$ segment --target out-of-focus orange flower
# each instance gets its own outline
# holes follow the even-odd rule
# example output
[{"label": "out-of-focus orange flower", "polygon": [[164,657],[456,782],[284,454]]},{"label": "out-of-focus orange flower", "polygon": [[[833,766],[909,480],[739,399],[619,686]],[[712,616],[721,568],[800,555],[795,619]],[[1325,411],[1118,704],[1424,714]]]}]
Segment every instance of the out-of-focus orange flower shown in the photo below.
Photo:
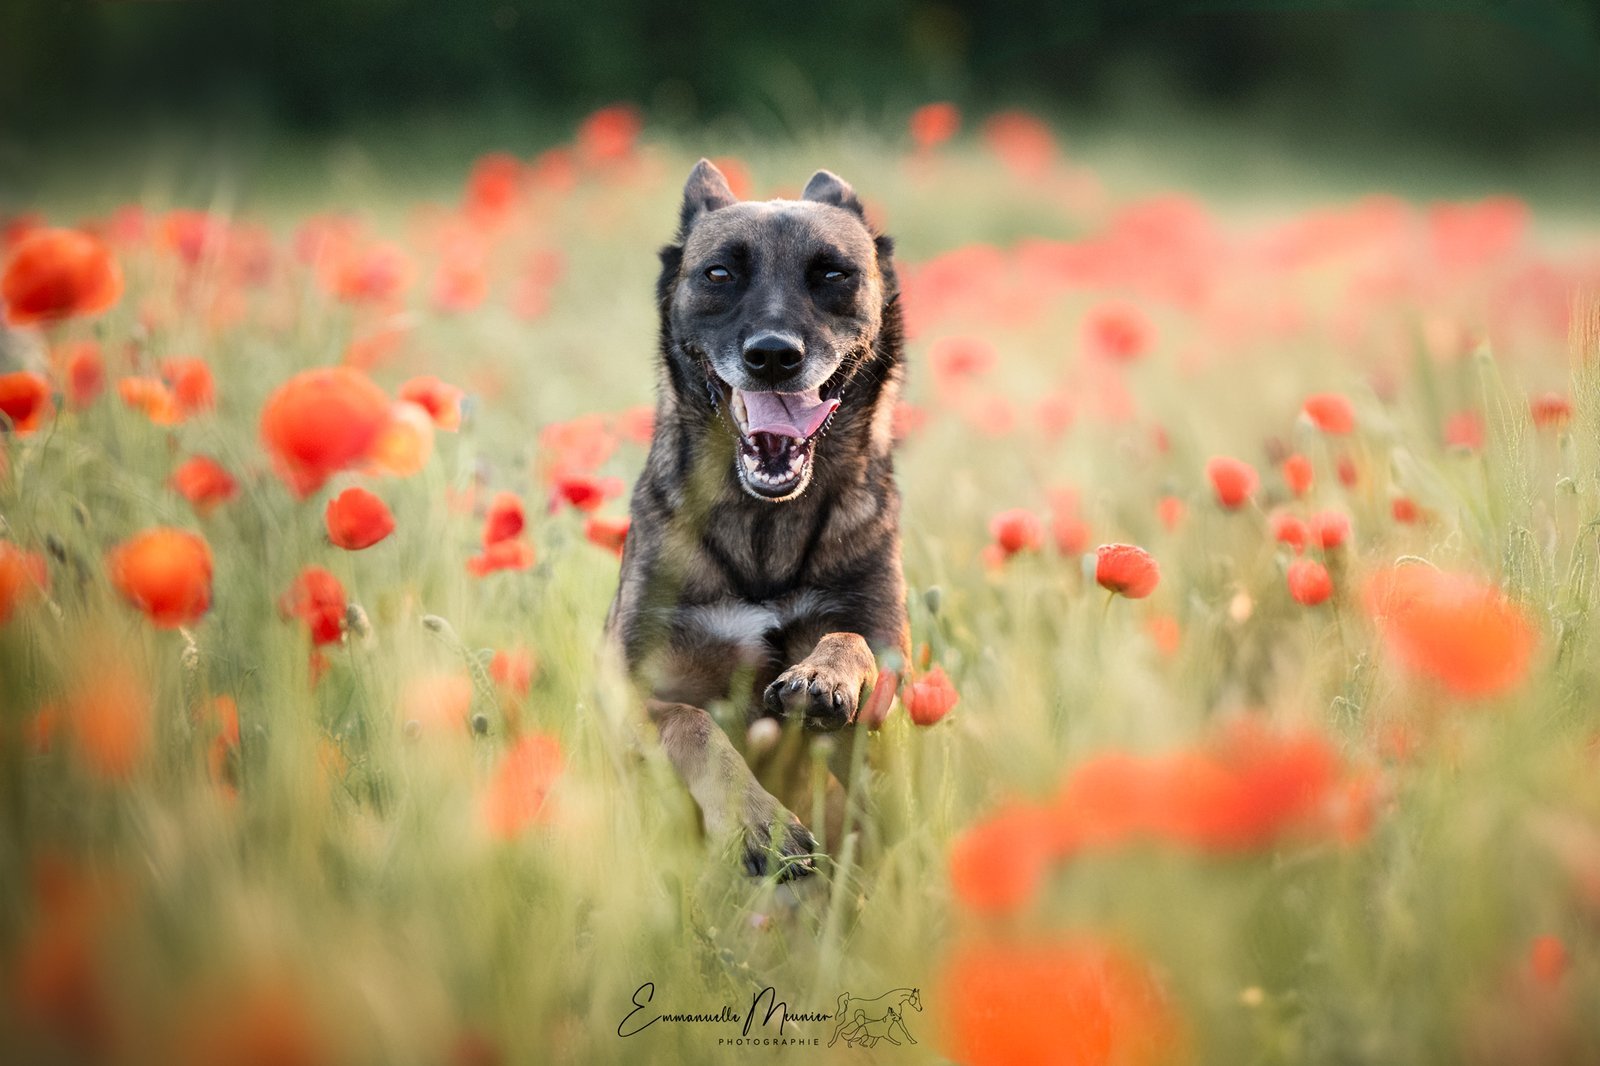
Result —
[{"label": "out-of-focus orange flower", "polygon": [[1497,587],[1471,575],[1439,571],[1424,565],[1400,565],[1379,571],[1368,580],[1363,600],[1378,626],[1386,648],[1407,669],[1440,684],[1446,691],[1461,697],[1490,697],[1514,690],[1526,677],[1538,639],[1538,631],[1525,609],[1507,599]]},{"label": "out-of-focus orange flower", "polygon": [[138,376],[121,378],[118,383],[118,393],[125,406],[142,412],[154,425],[174,425],[183,420],[183,413],[174,394],[166,383],[158,378]]},{"label": "out-of-focus orange flower", "polygon": [[330,501],[325,511],[325,524],[330,540],[335,546],[352,551],[368,548],[384,540],[397,526],[389,508],[382,499],[365,488],[351,486]]},{"label": "out-of-focus orange flower", "polygon": [[204,360],[194,357],[173,357],[162,361],[161,376],[169,385],[182,415],[186,417],[201,411],[208,410],[215,406],[215,379],[209,366]]},{"label": "out-of-focus orange flower", "polygon": [[29,371],[18,371],[0,375],[0,413],[6,421],[0,422],[0,428],[8,428],[19,435],[28,435],[40,427],[51,415],[54,409],[48,380],[42,375]]},{"label": "out-of-focus orange flower", "polygon": [[1484,423],[1480,415],[1474,411],[1466,410],[1455,413],[1447,419],[1444,429],[1444,440],[1449,446],[1475,451],[1482,448],[1486,439]]},{"label": "out-of-focus orange flower", "polygon": [[67,402],[70,407],[80,410],[92,404],[105,388],[105,367],[100,345],[96,342],[90,340],[72,343],[56,354],[57,364],[61,370]]},{"label": "out-of-focus orange flower", "polygon": [[937,665],[908,686],[902,696],[902,701],[913,722],[920,726],[932,725],[946,716],[959,703],[959,694],[941,667]]},{"label": "out-of-focus orange flower", "polygon": [[261,435],[279,473],[297,495],[302,498],[317,490],[332,474],[364,462],[391,420],[390,405],[386,395],[362,373],[342,366],[309,370],[295,375],[268,398],[261,416]]},{"label": "out-of-focus orange flower", "polygon": [[1177,619],[1168,614],[1156,614],[1150,616],[1145,622],[1146,633],[1161,654],[1168,656],[1176,654],[1181,644],[1182,632]]},{"label": "out-of-focus orange flower", "polygon": [[1560,938],[1549,934],[1544,934],[1534,938],[1528,949],[1527,964],[1529,973],[1538,984],[1548,987],[1558,985],[1570,966],[1570,959],[1566,948]]},{"label": "out-of-focus orange flower", "polygon": [[513,839],[529,827],[549,821],[550,814],[549,794],[561,776],[564,762],[560,743],[553,737],[538,733],[526,733],[508,750],[490,779],[482,801],[482,815],[491,833],[503,839]]},{"label": "out-of-focus orange flower", "polygon": [[380,242],[364,246],[351,246],[325,260],[320,276],[326,290],[346,303],[384,305],[397,302],[414,283],[416,269],[411,257],[398,245]]},{"label": "out-of-focus orange flower", "polygon": [[1175,531],[1183,521],[1187,513],[1187,504],[1180,497],[1170,495],[1161,497],[1157,504],[1157,515],[1162,524],[1169,532]]},{"label": "out-of-focus orange flower", "polygon": [[1111,592],[1132,599],[1140,599],[1149,596],[1157,586],[1160,577],[1159,566],[1145,549],[1127,544],[1107,544],[1097,548],[1096,580],[1099,585]]},{"label": "out-of-focus orange flower", "polygon": [[13,327],[99,314],[115,304],[123,292],[122,272],[108,247],[96,237],[75,230],[42,228],[29,231],[11,247],[0,270],[0,299],[5,305],[5,320]]},{"label": "out-of-focus orange flower", "polygon": [[1034,804],[1012,802],[962,832],[951,845],[949,868],[951,885],[957,899],[968,908],[979,913],[1008,914],[1028,905],[1036,896],[1052,855],[1051,832],[1045,812]]},{"label": "out-of-focus orange flower", "polygon": [[533,566],[536,560],[534,548],[527,541],[520,539],[500,540],[486,546],[482,552],[468,559],[467,570],[475,576],[483,577],[493,572],[504,570],[524,570]]},{"label": "out-of-focus orange flower", "polygon": [[1302,413],[1318,430],[1333,435],[1344,435],[1353,432],[1356,424],[1354,410],[1348,399],[1341,394],[1331,393],[1309,395],[1303,403]]},{"label": "out-of-focus orange flower", "polygon": [[1067,777],[1058,793],[1051,822],[1053,846],[1058,854],[1070,854],[1080,848],[1103,848],[1120,846],[1150,829],[1155,817],[1152,808],[1157,795],[1157,766],[1151,761],[1121,752],[1112,751],[1101,753],[1083,762]]},{"label": "out-of-focus orange flower", "polygon": [[7,623],[17,609],[40,597],[48,589],[49,577],[45,556],[25,550],[8,541],[0,541],[0,625]]},{"label": "out-of-focus orange flower", "polygon": [[514,209],[520,197],[523,183],[523,168],[520,160],[508,153],[490,153],[475,160],[465,185],[464,208],[469,215],[481,221],[497,221]]},{"label": "out-of-focus orange flower", "polygon": [[239,491],[238,483],[230,473],[212,458],[205,456],[193,456],[180,465],[174,472],[170,480],[170,485],[192,505],[197,514],[205,517],[221,504],[236,499]]},{"label": "out-of-focus orange flower", "polygon": [[919,151],[928,152],[950,140],[959,130],[961,122],[960,110],[950,102],[933,102],[920,106],[912,113],[907,124],[913,142]]},{"label": "out-of-focus orange flower", "polygon": [[1550,392],[1533,398],[1530,402],[1530,415],[1535,425],[1542,428],[1559,429],[1565,427],[1571,419],[1573,410],[1570,400],[1560,393]]},{"label": "out-of-focus orange flower", "polygon": [[1116,363],[1131,363],[1146,354],[1152,346],[1154,330],[1146,315],[1138,306],[1124,302],[1109,302],[1093,308],[1085,315],[1081,329],[1082,345],[1089,355]]},{"label": "out-of-focus orange flower", "polygon": [[1313,606],[1323,603],[1332,595],[1333,587],[1331,576],[1322,564],[1312,559],[1297,559],[1289,565],[1287,573],[1287,586],[1293,599],[1302,605]]},{"label": "out-of-focus orange flower", "polygon": [[398,398],[417,405],[427,411],[436,429],[449,432],[460,429],[463,391],[442,381],[436,377],[430,375],[412,378],[401,385],[398,391]]},{"label": "out-of-focus orange flower", "polygon": [[1180,1022],[1147,964],[1133,955],[1097,938],[1078,938],[1022,944],[973,943],[956,949],[941,965],[938,1000],[942,1014],[942,1052],[967,1066],[1015,1066],[1046,1063],[1067,1066],[1150,1066],[1182,1060]]},{"label": "out-of-focus orange flower", "polygon": [[207,749],[207,769],[212,782],[230,796],[236,795],[239,783],[237,761],[240,742],[240,730],[236,703],[231,696],[219,696],[205,704],[198,716],[197,726],[211,734]]},{"label": "out-of-focus orange flower", "polygon": [[647,405],[639,405],[625,410],[618,413],[615,420],[616,431],[623,439],[639,445],[649,445],[654,435],[654,409]]},{"label": "out-of-focus orange flower", "polygon": [[408,723],[414,722],[424,730],[443,732],[464,732],[468,729],[473,692],[472,682],[466,675],[453,673],[427,674],[410,679],[404,687],[399,708],[402,720]]},{"label": "out-of-focus orange flower", "polygon": [[582,474],[563,474],[556,478],[553,488],[553,504],[564,502],[582,512],[592,512],[622,491],[622,481],[615,477],[598,478]]},{"label": "out-of-focus orange flower", "polygon": [[1311,516],[1307,524],[1307,530],[1310,540],[1326,551],[1341,547],[1350,538],[1351,526],[1349,516],[1341,512],[1331,510],[1319,512]]},{"label": "out-of-focus orange flower", "polygon": [[598,516],[592,516],[585,522],[585,537],[592,544],[621,556],[630,524],[630,518],[609,518]]},{"label": "out-of-focus orange flower", "polygon": [[723,174],[731,191],[736,199],[745,200],[750,198],[754,190],[753,182],[749,169],[740,158],[724,155],[709,159]]},{"label": "out-of-focus orange flower", "polygon": [[332,1066],[341,1060],[324,1023],[318,1019],[301,982],[276,975],[253,975],[241,984],[230,983],[225,992],[201,996],[196,1007],[187,1014],[177,1036],[174,1060],[176,1066]]},{"label": "out-of-focus orange flower", "polygon": [[582,159],[591,165],[615,164],[626,160],[632,153],[636,139],[642,127],[642,121],[636,109],[629,104],[615,104],[593,112],[581,122],[577,135],[577,150]]},{"label": "out-of-focus orange flower", "polygon": [[617,439],[602,415],[592,414],[545,426],[539,433],[539,442],[542,454],[541,463],[546,478],[553,479],[567,473],[593,472],[612,455],[617,445]]},{"label": "out-of-focus orange flower", "polygon": [[114,547],[107,554],[107,566],[111,582],[123,598],[143,612],[158,627],[171,628],[194,623],[206,613],[211,604],[213,559],[209,545],[200,535],[184,530],[159,527],[138,533]]},{"label": "out-of-focus orange flower", "polygon": [[1272,511],[1268,520],[1269,531],[1276,542],[1288,545],[1297,553],[1303,552],[1309,536],[1308,530],[1305,522],[1297,516],[1285,510],[1280,509]]},{"label": "out-of-focus orange flower", "polygon": [[297,618],[306,624],[314,646],[337,642],[342,636],[346,614],[346,597],[342,585],[334,575],[321,567],[306,566],[279,600],[279,612],[286,618]]},{"label": "out-of-focus orange flower", "polygon": [[987,145],[1014,174],[1025,179],[1036,180],[1044,176],[1054,162],[1057,151],[1056,141],[1048,126],[1032,115],[1013,110],[996,113],[983,123],[982,136]]},{"label": "out-of-focus orange flower", "polygon": [[1218,503],[1223,507],[1231,510],[1240,508],[1252,498],[1259,485],[1258,475],[1251,465],[1240,460],[1224,456],[1217,456],[1209,460],[1206,466],[1206,473],[1212,484]]},{"label": "out-of-focus orange flower", "polygon": [[174,254],[186,265],[192,267],[198,265],[207,254],[221,249],[227,237],[227,220],[202,211],[187,209],[176,209],[167,213],[162,219],[158,229],[157,242],[161,247]]},{"label": "out-of-focus orange flower", "polygon": [[1002,553],[1007,557],[1026,551],[1037,551],[1042,545],[1044,532],[1042,523],[1036,515],[1025,509],[1011,509],[995,515],[990,521],[989,530],[991,537]]},{"label": "out-of-focus orange flower", "polygon": [[959,336],[942,338],[933,344],[928,353],[936,384],[943,389],[951,389],[959,387],[969,380],[982,376],[992,370],[998,361],[997,353],[990,343],[979,338]]},{"label": "out-of-focus orange flower", "polygon": [[1052,490],[1049,495],[1050,517],[1050,533],[1058,552],[1064,556],[1073,557],[1083,554],[1088,548],[1091,532],[1089,525],[1079,514],[1077,493],[1069,489]]},{"label": "out-of-focus orange flower", "polygon": [[1421,512],[1414,500],[1405,496],[1397,496],[1391,502],[1391,515],[1398,524],[1415,524],[1421,519]]},{"label": "out-of-focus orange flower", "polygon": [[531,652],[526,647],[518,646],[496,651],[489,665],[490,676],[505,692],[518,697],[526,697],[531,690],[532,682],[538,666]]},{"label": "out-of-focus orange flower", "polygon": [[121,781],[129,777],[144,759],[150,744],[153,728],[153,702],[149,684],[135,672],[127,661],[114,656],[96,660],[93,669],[82,670],[78,680],[61,703],[61,717],[72,742],[72,750],[85,768],[106,781]]},{"label": "out-of-focus orange flower", "polygon": [[26,929],[10,960],[9,1002],[14,1017],[29,1029],[48,1034],[84,1061],[104,1061],[110,1057],[116,1036],[115,1020],[94,944],[94,923],[78,913],[53,914],[47,909],[39,920]]},{"label": "out-of-focus orange flower", "polygon": [[1312,463],[1307,457],[1299,453],[1294,453],[1284,459],[1281,468],[1285,483],[1293,494],[1298,497],[1304,497],[1310,490],[1313,484],[1314,474]]},{"label": "out-of-focus orange flower", "polygon": [[423,469],[432,453],[434,436],[433,425],[430,415],[424,408],[407,400],[392,405],[389,418],[372,444],[368,457],[372,470],[376,473],[403,478],[413,476]]}]

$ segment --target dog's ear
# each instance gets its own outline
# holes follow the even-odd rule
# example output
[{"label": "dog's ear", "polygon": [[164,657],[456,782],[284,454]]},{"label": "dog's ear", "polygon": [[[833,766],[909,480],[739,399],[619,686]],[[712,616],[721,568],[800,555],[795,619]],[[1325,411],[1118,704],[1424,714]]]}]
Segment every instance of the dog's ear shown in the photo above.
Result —
[{"label": "dog's ear", "polygon": [[864,208],[850,184],[828,170],[823,169],[816,172],[807,183],[802,194],[803,200],[825,203],[850,211],[865,219]]},{"label": "dog's ear", "polygon": [[701,214],[719,209],[736,203],[737,199],[722,172],[707,159],[702,158],[692,170],[685,184],[680,219],[680,236],[686,236],[695,221]]}]

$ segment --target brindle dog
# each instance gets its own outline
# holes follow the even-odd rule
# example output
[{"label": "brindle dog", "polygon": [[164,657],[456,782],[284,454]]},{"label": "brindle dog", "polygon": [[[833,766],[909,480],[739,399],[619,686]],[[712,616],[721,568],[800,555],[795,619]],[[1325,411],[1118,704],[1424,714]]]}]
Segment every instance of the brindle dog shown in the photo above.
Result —
[{"label": "brindle dog", "polygon": [[747,870],[789,878],[812,872],[816,840],[768,788],[796,804],[809,785],[794,774],[810,760],[793,759],[786,780],[763,786],[705,707],[729,699],[752,721],[763,714],[801,724],[789,733],[833,732],[853,725],[864,689],[877,677],[875,651],[906,650],[907,633],[891,451],[893,411],[902,382],[902,329],[890,239],[873,233],[852,187],[827,170],[815,173],[798,201],[739,202],[716,166],[702,159],[686,182],[677,239],[659,257],[660,356],[654,440],[631,501],[632,521],[607,630],[640,688],[669,760],[689,788],[711,837],[740,836]]}]

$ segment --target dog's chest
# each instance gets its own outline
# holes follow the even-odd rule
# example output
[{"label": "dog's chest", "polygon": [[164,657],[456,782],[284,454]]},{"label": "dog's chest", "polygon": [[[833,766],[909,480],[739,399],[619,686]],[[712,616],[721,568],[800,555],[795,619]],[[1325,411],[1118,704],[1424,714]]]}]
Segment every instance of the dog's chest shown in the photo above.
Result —
[{"label": "dog's chest", "polygon": [[804,589],[774,600],[759,603],[733,598],[677,608],[673,626],[680,638],[694,644],[728,648],[745,664],[760,662],[768,656],[775,637],[823,616],[829,607],[827,597],[817,590]]}]

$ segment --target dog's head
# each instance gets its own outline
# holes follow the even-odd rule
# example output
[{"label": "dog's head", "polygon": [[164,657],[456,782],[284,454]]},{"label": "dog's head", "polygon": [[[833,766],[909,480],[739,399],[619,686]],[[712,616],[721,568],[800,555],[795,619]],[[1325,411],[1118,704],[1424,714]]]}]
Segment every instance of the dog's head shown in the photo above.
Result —
[{"label": "dog's head", "polygon": [[812,478],[817,442],[842,404],[850,404],[850,383],[872,358],[892,286],[889,241],[871,231],[851,186],[826,170],[815,173],[798,201],[739,202],[719,169],[704,159],[692,170],[685,187],[678,241],[662,252],[663,270],[659,289],[669,370],[675,383],[703,385],[703,395],[728,413],[738,439],[736,467],[743,489],[763,501],[784,502],[802,495]]}]

